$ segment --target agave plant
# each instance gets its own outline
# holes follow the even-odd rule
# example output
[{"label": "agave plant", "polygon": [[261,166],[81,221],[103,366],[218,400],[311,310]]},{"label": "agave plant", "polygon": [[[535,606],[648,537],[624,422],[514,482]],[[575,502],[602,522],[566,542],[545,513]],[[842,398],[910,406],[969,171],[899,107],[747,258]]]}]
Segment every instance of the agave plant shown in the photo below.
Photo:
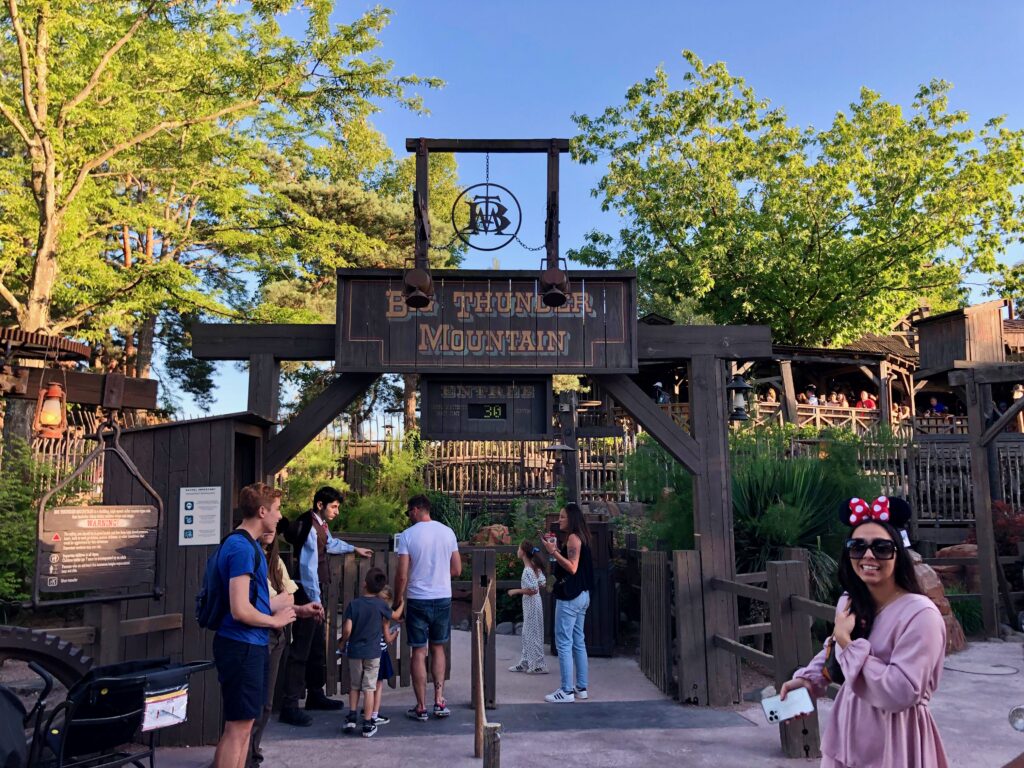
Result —
[{"label": "agave plant", "polygon": [[814,459],[796,458],[781,460],[770,458],[752,458],[733,470],[733,501],[737,566],[739,573],[765,570],[768,561],[780,558],[784,547],[800,547],[809,551],[809,566],[814,594],[819,600],[831,597],[837,566],[836,558],[842,538],[837,513],[840,503],[852,494],[868,496],[877,491],[870,480],[838,470],[836,464]]}]

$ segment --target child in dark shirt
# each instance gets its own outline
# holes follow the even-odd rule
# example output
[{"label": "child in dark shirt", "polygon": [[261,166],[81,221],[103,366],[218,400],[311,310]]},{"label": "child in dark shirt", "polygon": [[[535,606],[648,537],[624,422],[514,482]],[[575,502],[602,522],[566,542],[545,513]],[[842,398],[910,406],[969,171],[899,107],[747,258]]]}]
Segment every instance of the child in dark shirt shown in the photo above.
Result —
[{"label": "child in dark shirt", "polygon": [[347,648],[350,676],[350,707],[345,727],[348,732],[354,731],[357,724],[357,709],[360,691],[364,693],[362,736],[371,738],[377,731],[373,710],[380,660],[380,640],[383,633],[388,633],[388,623],[392,616],[392,609],[378,596],[388,580],[381,568],[371,568],[365,578],[363,595],[348,604],[343,615],[343,631],[338,645],[343,649]]}]

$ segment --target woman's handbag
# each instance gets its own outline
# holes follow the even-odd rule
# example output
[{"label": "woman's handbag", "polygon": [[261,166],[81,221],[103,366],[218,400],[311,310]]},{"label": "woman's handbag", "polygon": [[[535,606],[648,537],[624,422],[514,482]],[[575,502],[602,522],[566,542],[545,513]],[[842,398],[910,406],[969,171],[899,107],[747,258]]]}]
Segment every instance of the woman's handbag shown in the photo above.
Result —
[{"label": "woman's handbag", "polygon": [[845,677],[838,661],[836,653],[836,646],[834,638],[830,637],[826,642],[825,649],[825,660],[822,673],[826,680],[841,686],[845,681]]}]

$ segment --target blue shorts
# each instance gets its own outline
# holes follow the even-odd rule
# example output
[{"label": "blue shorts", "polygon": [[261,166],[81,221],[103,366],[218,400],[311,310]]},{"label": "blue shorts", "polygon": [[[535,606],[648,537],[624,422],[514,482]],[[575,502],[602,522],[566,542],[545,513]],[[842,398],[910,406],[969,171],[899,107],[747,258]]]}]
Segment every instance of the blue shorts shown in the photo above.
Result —
[{"label": "blue shorts", "polygon": [[440,645],[448,642],[450,636],[451,618],[451,598],[421,600],[408,598],[405,617],[409,643],[410,648],[421,648],[429,645]]},{"label": "blue shorts", "polygon": [[223,715],[225,721],[238,721],[253,720],[261,716],[266,700],[267,673],[269,650],[266,645],[256,645],[216,635],[213,642],[213,653],[223,700]]}]

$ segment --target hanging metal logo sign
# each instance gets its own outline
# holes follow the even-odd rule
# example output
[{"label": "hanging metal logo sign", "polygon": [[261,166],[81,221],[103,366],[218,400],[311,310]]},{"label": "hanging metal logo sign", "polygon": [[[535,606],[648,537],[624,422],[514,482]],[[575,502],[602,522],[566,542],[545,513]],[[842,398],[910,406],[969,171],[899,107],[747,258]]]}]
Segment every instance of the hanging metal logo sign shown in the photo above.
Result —
[{"label": "hanging metal logo sign", "polygon": [[[522,216],[519,202],[512,192],[503,186],[487,182],[471,186],[462,192],[453,205],[451,218],[453,227],[459,239],[469,247],[481,251],[493,251],[501,249],[516,239],[521,225]],[[468,206],[468,221],[461,227],[459,221],[466,212]]]}]

